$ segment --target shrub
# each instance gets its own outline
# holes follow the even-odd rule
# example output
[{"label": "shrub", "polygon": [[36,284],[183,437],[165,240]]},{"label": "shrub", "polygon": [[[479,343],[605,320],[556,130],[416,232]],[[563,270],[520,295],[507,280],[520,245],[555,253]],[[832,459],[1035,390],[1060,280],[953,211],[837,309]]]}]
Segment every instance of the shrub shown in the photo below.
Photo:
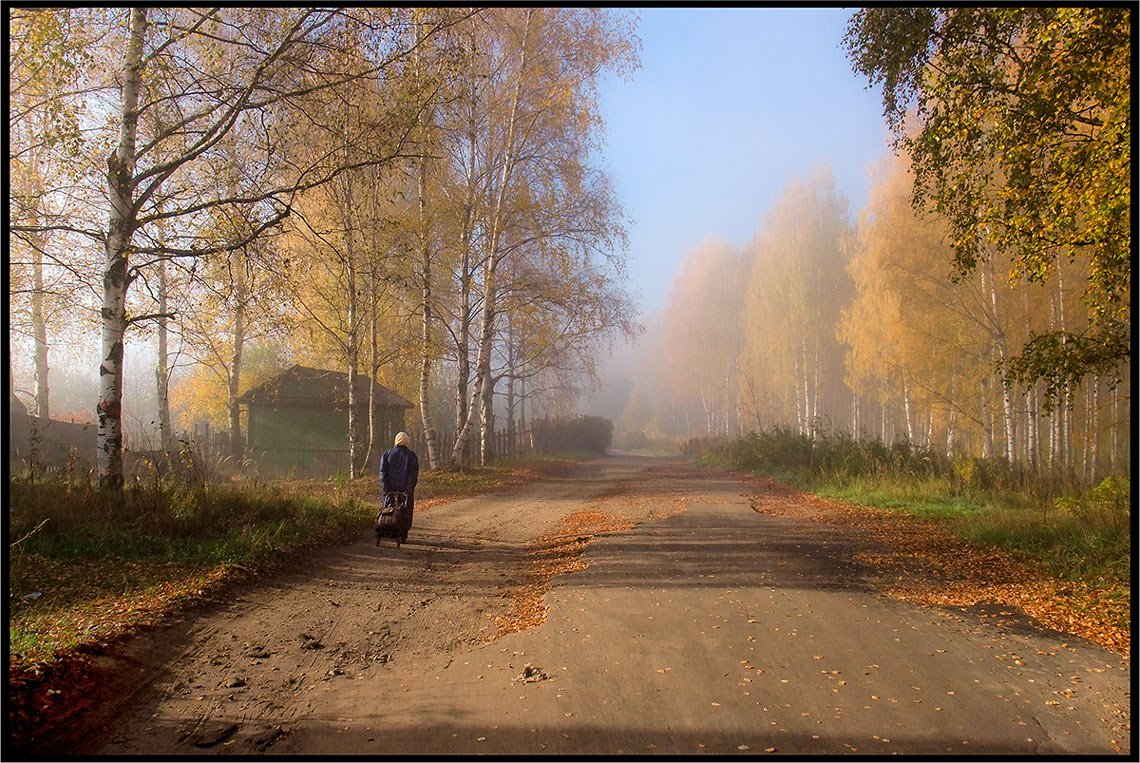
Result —
[{"label": "shrub", "polygon": [[532,425],[535,447],[537,451],[549,454],[554,453],[585,452],[603,455],[612,442],[613,424],[611,420],[595,416],[577,416],[535,421]]},{"label": "shrub", "polygon": [[634,449],[642,449],[650,446],[650,440],[647,434],[641,430],[636,430],[629,433],[623,438],[622,443],[625,448]]},{"label": "shrub", "polygon": [[1130,525],[1131,511],[1129,478],[1112,476],[1104,479],[1085,495],[1070,495],[1057,498],[1055,502],[1056,507],[1063,513],[1095,526],[1108,526],[1116,530],[1126,529]]}]

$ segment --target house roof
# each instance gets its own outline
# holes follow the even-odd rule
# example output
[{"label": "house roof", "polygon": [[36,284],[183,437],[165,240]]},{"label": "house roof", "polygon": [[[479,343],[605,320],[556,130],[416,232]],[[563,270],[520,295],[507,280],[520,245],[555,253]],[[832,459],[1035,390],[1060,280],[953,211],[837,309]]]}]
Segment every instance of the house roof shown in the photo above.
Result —
[{"label": "house roof", "polygon": [[15,394],[10,388],[9,405],[10,415],[19,415],[28,416],[29,412],[27,407]]},{"label": "house roof", "polygon": [[[348,374],[343,372],[311,368],[295,364],[287,370],[239,396],[237,403],[274,404],[347,405]],[[375,387],[375,405],[383,407],[413,408],[413,404],[397,393],[377,383]],[[356,397],[362,402],[368,400],[369,388],[369,379],[367,375],[357,375],[355,387]]]}]

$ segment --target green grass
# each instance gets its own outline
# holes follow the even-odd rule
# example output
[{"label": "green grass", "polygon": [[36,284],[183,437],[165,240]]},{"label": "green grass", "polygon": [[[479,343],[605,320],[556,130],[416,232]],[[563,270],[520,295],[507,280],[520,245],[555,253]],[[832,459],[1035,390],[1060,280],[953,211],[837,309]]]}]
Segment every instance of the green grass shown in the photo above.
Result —
[{"label": "green grass", "polygon": [[1129,532],[1108,524],[1087,521],[1061,512],[1049,501],[1034,501],[1023,496],[968,496],[954,493],[952,486],[945,480],[908,480],[897,476],[856,479],[842,486],[822,478],[798,485],[825,498],[907,513],[917,517],[936,521],[955,534],[979,545],[994,547],[1034,560],[1048,573],[1062,580],[1081,581],[1127,581],[1130,576],[1131,553]]},{"label": "green grass", "polygon": [[951,494],[945,481],[928,479],[909,481],[896,478],[859,478],[843,484],[821,480],[803,481],[798,485],[826,498],[893,510],[901,510],[921,518],[937,520],[957,520],[982,514],[992,509],[992,503],[965,496]]},{"label": "green grass", "polygon": [[734,440],[697,440],[686,443],[685,454],[697,464],[731,468],[775,478],[830,499],[901,512],[938,523],[947,530],[976,544],[999,548],[1039,564],[1046,573],[1062,580],[1085,582],[1098,587],[1127,588],[1131,576],[1130,487],[1128,478],[1109,478],[1094,486],[1083,486],[1070,480],[1038,479],[999,460],[965,459],[950,461],[931,452],[899,445],[889,447],[877,442],[857,442],[846,436],[822,437],[813,444],[809,437],[777,428]]},{"label": "green grass", "polygon": [[[164,483],[126,489],[121,499],[91,486],[9,479],[9,536],[17,542],[9,551],[10,650],[40,656],[87,641],[100,623],[80,625],[91,619],[117,621],[119,614],[129,614],[132,607],[150,612],[231,570],[255,568],[270,558],[306,545],[330,540],[351,528],[366,526],[373,512],[364,502],[345,496],[311,497],[260,486],[203,485],[195,487]],[[108,615],[116,606],[127,611]]]}]

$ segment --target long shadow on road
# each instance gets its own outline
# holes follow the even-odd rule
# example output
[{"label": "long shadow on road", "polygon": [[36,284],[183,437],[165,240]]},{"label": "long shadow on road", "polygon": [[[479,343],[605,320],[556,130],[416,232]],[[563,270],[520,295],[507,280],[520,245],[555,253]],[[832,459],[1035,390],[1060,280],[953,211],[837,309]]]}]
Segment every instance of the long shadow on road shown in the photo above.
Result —
[{"label": "long shadow on road", "polygon": [[856,553],[868,551],[865,542],[861,544],[852,535],[815,524],[775,518],[739,510],[735,514],[690,512],[643,524],[637,533],[610,535],[590,549],[592,565],[577,584],[587,586],[739,586],[772,586],[786,588],[868,590],[868,580],[874,570],[856,558]]}]

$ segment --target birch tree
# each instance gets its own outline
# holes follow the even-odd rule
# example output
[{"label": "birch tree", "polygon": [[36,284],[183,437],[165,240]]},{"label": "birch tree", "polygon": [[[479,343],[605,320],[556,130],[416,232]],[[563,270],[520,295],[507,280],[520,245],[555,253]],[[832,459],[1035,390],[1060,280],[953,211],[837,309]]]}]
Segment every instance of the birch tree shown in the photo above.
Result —
[{"label": "birch tree", "polygon": [[[1008,279],[1044,283],[1056,274],[1055,261],[1088,252],[1087,286],[1082,295],[1089,318],[1087,330],[1077,333],[1053,330],[1037,334],[1010,361],[1010,371],[1025,384],[1041,380],[1050,399],[1089,375],[1114,370],[1131,355],[1129,250],[1131,246],[1131,10],[1123,7],[1034,8],[881,8],[859,10],[850,20],[845,40],[855,70],[883,88],[883,112],[915,169],[914,200],[933,202],[948,224],[956,269],[962,276],[998,253],[1009,263]],[[907,132],[908,120],[918,128]]]},{"label": "birch tree", "polygon": [[[367,80],[377,81],[409,55],[407,37],[395,33],[401,22],[401,12],[310,9],[149,9],[138,6],[125,13],[110,13],[112,23],[125,23],[115,79],[119,98],[103,101],[114,115],[115,146],[106,160],[107,228],[81,232],[103,245],[102,360],[100,373],[98,470],[102,484],[117,490],[121,485],[123,339],[127,328],[148,316],[127,315],[127,295],[140,270],[163,258],[192,258],[240,246],[258,238],[287,217],[296,194],[334,179],[349,168],[334,154],[319,156],[309,163],[297,163],[283,151],[286,127],[295,130],[312,118],[305,105],[316,95]],[[196,171],[238,124],[258,125],[256,140],[244,146],[247,166],[274,181],[252,193],[231,194],[210,186],[213,180]],[[190,221],[210,208],[243,208],[254,222],[245,240],[210,246],[197,240]],[[398,150],[404,104],[390,108],[390,139],[359,161],[362,165],[390,160]],[[370,46],[362,55],[346,50],[336,33],[344,23],[364,26]],[[167,222],[166,243],[158,245],[153,228],[161,221]],[[21,232],[52,230],[52,226],[22,225]],[[345,69],[346,56],[355,64]]]},{"label": "birch tree", "polygon": [[481,461],[486,462],[489,455],[494,384],[491,369],[491,352],[497,328],[500,266],[527,236],[518,225],[512,225],[510,201],[518,197],[516,186],[522,178],[567,177],[588,164],[598,120],[595,90],[599,73],[606,68],[624,69],[632,61],[633,49],[623,20],[598,9],[522,9],[503,12],[504,50],[511,67],[505,69],[505,91],[510,94],[503,112],[491,112],[490,132],[494,170],[484,227],[486,232],[481,260],[482,301],[474,380],[467,417],[457,435],[451,458],[454,463],[463,456],[477,414],[481,423],[480,441]]}]

